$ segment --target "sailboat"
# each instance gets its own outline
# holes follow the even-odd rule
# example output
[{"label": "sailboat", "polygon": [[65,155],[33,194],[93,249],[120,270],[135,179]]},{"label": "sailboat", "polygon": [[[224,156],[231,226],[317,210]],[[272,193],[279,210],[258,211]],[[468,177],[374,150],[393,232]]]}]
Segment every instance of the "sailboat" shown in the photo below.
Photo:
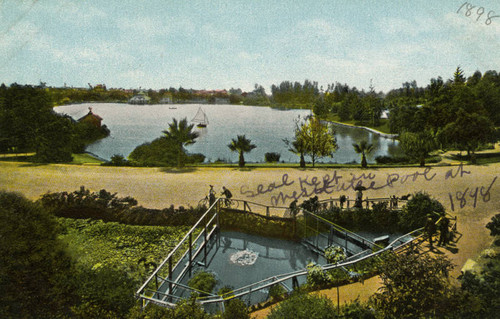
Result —
[{"label": "sailboat", "polygon": [[208,119],[206,115],[202,109],[201,110],[201,106],[198,110],[198,111],[191,121],[197,123],[197,127],[206,127],[209,123]]}]

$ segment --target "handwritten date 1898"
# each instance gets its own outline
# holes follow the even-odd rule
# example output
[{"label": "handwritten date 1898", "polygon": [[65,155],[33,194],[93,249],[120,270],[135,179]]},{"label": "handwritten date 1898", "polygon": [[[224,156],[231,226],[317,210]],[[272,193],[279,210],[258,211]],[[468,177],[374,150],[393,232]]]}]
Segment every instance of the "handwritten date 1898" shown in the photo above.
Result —
[{"label": "handwritten date 1898", "polygon": [[483,186],[479,187],[466,188],[463,192],[458,190],[455,194],[449,193],[449,197],[451,206],[451,210],[454,211],[455,209],[455,200],[460,208],[464,208],[467,204],[468,199],[473,208],[476,208],[478,199],[486,203],[490,201],[491,195],[490,191],[493,185],[497,179],[495,176],[491,183],[487,188]]},{"label": "handwritten date 1898", "polygon": [[[477,8],[477,6],[475,6],[467,2],[464,2],[459,8],[457,11],[458,14],[465,6],[464,16],[469,17],[473,16],[475,18],[477,15],[476,21],[478,21],[482,17],[485,12],[485,8],[481,7]],[[500,17],[499,15],[492,15],[496,12],[492,11],[489,11],[486,16],[485,23],[486,25],[490,25],[492,23],[492,19]],[[476,8],[478,9],[476,10],[472,10]]]}]

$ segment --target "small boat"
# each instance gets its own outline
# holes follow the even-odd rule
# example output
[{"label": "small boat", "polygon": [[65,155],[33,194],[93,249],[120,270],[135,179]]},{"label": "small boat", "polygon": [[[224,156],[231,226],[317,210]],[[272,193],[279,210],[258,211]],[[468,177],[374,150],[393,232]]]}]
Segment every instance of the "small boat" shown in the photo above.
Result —
[{"label": "small boat", "polygon": [[209,123],[208,119],[201,107],[198,110],[198,111],[191,121],[197,123],[197,127],[207,127],[207,126]]}]

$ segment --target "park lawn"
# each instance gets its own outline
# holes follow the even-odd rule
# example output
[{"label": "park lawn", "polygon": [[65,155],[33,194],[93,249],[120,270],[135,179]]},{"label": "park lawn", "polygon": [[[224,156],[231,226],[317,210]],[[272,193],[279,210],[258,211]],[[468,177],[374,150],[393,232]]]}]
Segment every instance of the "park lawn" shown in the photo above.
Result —
[{"label": "park lawn", "polygon": [[[380,125],[376,126],[370,125],[371,124],[361,125],[375,130],[376,130],[382,133],[388,134],[392,134],[391,133],[388,119],[380,119]],[[345,121],[340,121],[339,115],[335,114],[328,114],[324,119],[328,121],[341,123],[343,124],[355,126],[361,126],[353,120]]]},{"label": "park lawn", "polygon": [[98,159],[91,155],[86,153],[82,153],[80,154],[73,154],[73,162],[72,160],[71,164],[95,164],[97,165],[105,162],[101,161],[103,160]]}]

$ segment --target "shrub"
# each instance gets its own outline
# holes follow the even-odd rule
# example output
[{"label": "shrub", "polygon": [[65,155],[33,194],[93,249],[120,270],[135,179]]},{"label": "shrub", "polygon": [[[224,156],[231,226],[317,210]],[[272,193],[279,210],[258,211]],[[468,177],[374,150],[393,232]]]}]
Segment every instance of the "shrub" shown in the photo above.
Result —
[{"label": "shrub", "polygon": [[110,161],[108,162],[103,163],[100,165],[107,166],[129,166],[130,164],[124,157],[124,156],[120,154],[116,154],[112,156]]},{"label": "shrub", "polygon": [[241,300],[236,298],[228,301],[225,306],[225,310],[221,317],[223,319],[249,319],[250,317],[246,304]]},{"label": "shrub", "polygon": [[285,288],[280,284],[275,284],[269,288],[269,295],[271,299],[276,300],[280,300],[286,292]]},{"label": "shrub", "polygon": [[375,158],[375,159],[378,164],[394,164],[407,163],[411,163],[412,161],[409,157],[405,156],[393,156],[395,157],[387,156],[379,156]]},{"label": "shrub", "polygon": [[322,319],[337,318],[336,308],[331,300],[326,297],[304,294],[293,294],[291,297],[282,302],[277,306],[273,308],[267,318],[270,319],[292,318],[299,319]]},{"label": "shrub", "polygon": [[432,198],[427,194],[423,192],[418,192],[412,196],[412,197],[403,208],[400,214],[400,218],[399,225],[403,231],[409,231],[417,229],[423,227],[425,224],[427,215],[430,214],[432,219],[436,220],[439,218],[440,214],[445,212],[443,205],[438,201]]},{"label": "shrub", "polygon": [[329,247],[325,249],[325,256],[328,262],[334,264],[342,261],[346,259],[346,254],[344,248],[337,246],[329,246]]},{"label": "shrub", "polygon": [[269,152],[265,153],[265,161],[269,163],[274,162],[279,162],[280,158],[280,154],[278,153],[272,152]]},{"label": "shrub", "polygon": [[325,272],[320,265],[315,264],[313,261],[306,266],[308,274],[307,275],[307,283],[312,286],[315,287],[326,285],[329,282],[328,277]]},{"label": "shrub", "polygon": [[211,293],[217,282],[217,281],[214,274],[204,271],[198,271],[188,282],[188,286],[191,288],[198,290],[202,295],[206,294]]}]

